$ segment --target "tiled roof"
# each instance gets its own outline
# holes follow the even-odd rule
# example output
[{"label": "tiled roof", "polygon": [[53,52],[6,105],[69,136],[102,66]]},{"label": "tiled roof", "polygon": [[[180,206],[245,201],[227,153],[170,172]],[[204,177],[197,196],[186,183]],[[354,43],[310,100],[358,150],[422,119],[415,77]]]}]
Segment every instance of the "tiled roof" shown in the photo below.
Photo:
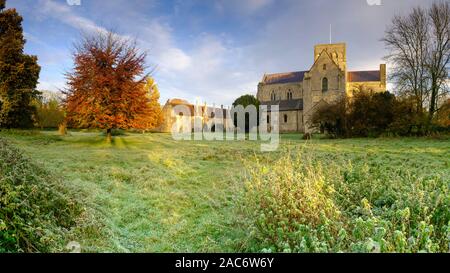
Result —
[{"label": "tiled roof", "polygon": [[279,105],[279,111],[286,111],[303,110],[303,99],[296,99],[294,100],[285,100],[277,101],[261,102],[261,105],[267,105],[268,107],[268,111],[270,111],[272,105]]},{"label": "tiled roof", "polygon": [[358,71],[348,72],[348,77],[347,81],[350,82],[376,82],[381,80],[380,77],[380,71],[378,70],[374,71]]},{"label": "tiled roof", "polygon": [[281,73],[273,74],[266,74],[263,79],[263,83],[266,84],[278,84],[291,83],[302,82],[304,77],[304,74],[309,71],[298,71],[296,72]]}]

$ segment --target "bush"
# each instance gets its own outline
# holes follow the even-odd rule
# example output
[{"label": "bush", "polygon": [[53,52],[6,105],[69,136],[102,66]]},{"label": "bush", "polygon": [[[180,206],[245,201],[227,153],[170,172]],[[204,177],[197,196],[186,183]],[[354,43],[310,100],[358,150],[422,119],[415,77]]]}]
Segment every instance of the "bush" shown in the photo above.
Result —
[{"label": "bush", "polygon": [[22,155],[20,151],[12,147],[4,140],[0,138],[0,252],[45,252],[62,250],[62,245],[65,233],[75,224],[74,220],[80,212],[79,206],[69,195],[59,180]]},{"label": "bush", "polygon": [[[438,127],[440,132],[449,131],[441,126],[428,125],[427,112],[418,112],[415,106],[415,102],[409,98],[399,98],[388,92],[380,93],[375,93],[370,91],[360,90],[354,92],[354,96],[343,98],[333,103],[324,103],[318,106],[312,117],[311,125],[318,130],[325,132],[332,138],[361,137],[378,137],[383,135],[406,136],[422,136],[427,133],[437,132]],[[440,124],[445,124],[445,114],[441,114]]]},{"label": "bush", "polygon": [[246,184],[246,192],[245,199],[248,203],[244,205],[246,212],[254,222],[251,223],[256,247],[250,251],[289,252],[328,252],[331,245],[328,239],[339,235],[339,225],[332,224],[341,222],[341,213],[334,201],[333,196],[335,192],[333,185],[326,182],[320,165],[315,166],[310,163],[301,164],[302,157],[293,158],[288,156],[276,162],[270,168],[263,164],[249,168],[249,178]]},{"label": "bush", "polygon": [[395,102],[396,104],[395,96],[388,92],[380,93],[375,93],[360,91],[355,93],[349,104],[348,122],[350,126],[349,131],[350,136],[367,137],[375,137],[384,133],[389,126],[394,121],[395,115]]},{"label": "bush", "polygon": [[247,166],[246,187],[245,197],[242,202],[250,234],[245,249],[254,252],[440,252],[448,252],[450,240],[450,194],[448,181],[441,175],[425,177],[418,177],[401,170],[386,170],[375,165],[371,166],[365,162],[359,162],[355,165],[341,162],[329,165],[326,169],[321,166],[322,159],[315,159],[301,151],[290,154],[275,162],[263,162],[259,159]]},{"label": "bush", "polygon": [[349,137],[349,131],[347,125],[348,121],[347,106],[348,102],[346,98],[341,98],[335,102],[337,103],[327,104],[329,103],[323,103],[317,106],[317,109],[314,113],[312,117],[312,126],[322,133],[326,133],[333,138],[345,137]]}]

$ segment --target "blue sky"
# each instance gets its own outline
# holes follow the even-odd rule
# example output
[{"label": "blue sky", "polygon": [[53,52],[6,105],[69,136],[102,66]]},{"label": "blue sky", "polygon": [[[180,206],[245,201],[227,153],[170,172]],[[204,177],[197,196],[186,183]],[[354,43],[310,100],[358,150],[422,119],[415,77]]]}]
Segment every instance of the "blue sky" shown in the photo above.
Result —
[{"label": "blue sky", "polygon": [[386,54],[381,38],[393,15],[405,13],[417,5],[428,6],[433,0],[216,0],[80,0],[82,5],[69,5],[73,0],[7,0],[7,8],[15,7],[24,16],[24,30],[27,41],[26,52],[38,56],[42,68],[39,89],[55,91],[65,86],[64,73],[72,68],[71,52],[73,44],[83,33],[111,29],[124,36],[136,38],[140,47],[148,52],[148,63],[157,67],[154,76],[160,88],[162,104],[169,98],[183,98],[189,100],[228,105],[238,96],[248,93],[256,94],[257,84],[265,73],[284,72],[309,69],[313,61],[313,46],[318,43],[329,43],[329,25],[332,24],[332,41],[347,43],[347,60],[349,70],[376,70]]}]

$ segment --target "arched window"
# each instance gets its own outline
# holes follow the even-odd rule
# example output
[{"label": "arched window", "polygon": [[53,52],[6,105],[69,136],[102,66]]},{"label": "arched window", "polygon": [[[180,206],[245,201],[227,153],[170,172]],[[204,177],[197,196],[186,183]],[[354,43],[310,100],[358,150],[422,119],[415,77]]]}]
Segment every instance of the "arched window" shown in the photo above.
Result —
[{"label": "arched window", "polygon": [[215,118],[215,112],[211,112],[211,116],[210,114],[211,118]]},{"label": "arched window", "polygon": [[323,92],[328,91],[328,80],[325,76],[322,80],[322,90]]},{"label": "arched window", "polygon": [[276,100],[276,96],[274,91],[272,91],[271,96],[271,100],[274,101]]},{"label": "arched window", "polygon": [[288,117],[285,113],[284,118],[284,122],[287,123],[288,121]]},{"label": "arched window", "polygon": [[293,94],[290,89],[287,94],[287,100],[292,100],[293,98]]},{"label": "arched window", "polygon": [[327,70],[327,65],[325,64],[323,64],[323,70]]}]

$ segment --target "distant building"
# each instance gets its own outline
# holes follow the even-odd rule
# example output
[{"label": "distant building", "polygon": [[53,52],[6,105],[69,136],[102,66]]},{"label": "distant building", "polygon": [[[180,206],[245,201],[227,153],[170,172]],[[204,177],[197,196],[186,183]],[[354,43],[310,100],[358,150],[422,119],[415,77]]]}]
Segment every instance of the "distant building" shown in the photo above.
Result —
[{"label": "distant building", "polygon": [[[212,119],[218,119],[217,123],[222,123],[225,131],[228,127],[234,128],[233,121],[231,120],[230,109],[225,109],[222,105],[220,108],[218,107],[207,106],[206,104],[200,105],[196,105],[192,104],[185,100],[181,99],[171,99],[166,102],[163,108],[163,113],[164,121],[161,127],[161,132],[165,132],[168,133],[172,132],[173,127],[179,119],[185,115],[185,113],[179,112],[175,112],[175,106],[184,106],[189,110],[188,114],[191,120],[191,127],[193,131],[194,127],[194,121],[197,117],[197,119],[201,120],[201,125],[204,129]],[[212,125],[211,131],[215,131],[215,125]]]},{"label": "distant building", "polygon": [[309,70],[274,74],[265,74],[258,86],[257,98],[263,105],[267,105],[269,109],[271,105],[279,105],[280,113],[279,118],[280,122],[279,126],[280,132],[311,132],[309,122],[314,112],[318,106],[324,103],[331,103],[337,100],[343,96],[351,96],[355,90],[370,90],[374,92],[386,92],[386,65],[381,63],[379,70],[367,71],[347,71],[346,56],[346,43],[339,43],[337,44],[326,44],[316,45],[314,49],[314,63]]}]

